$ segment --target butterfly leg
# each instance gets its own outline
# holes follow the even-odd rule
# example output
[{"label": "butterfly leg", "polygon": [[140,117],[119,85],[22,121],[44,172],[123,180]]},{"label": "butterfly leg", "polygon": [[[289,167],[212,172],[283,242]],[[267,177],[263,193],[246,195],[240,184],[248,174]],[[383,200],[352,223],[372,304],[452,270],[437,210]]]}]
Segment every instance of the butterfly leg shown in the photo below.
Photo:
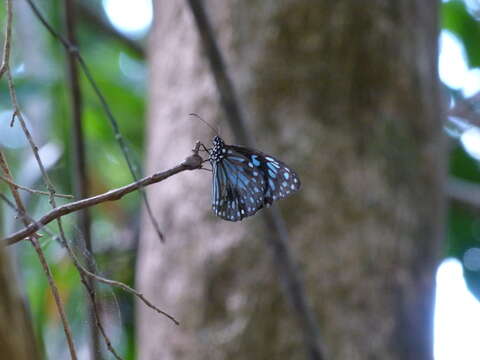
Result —
[{"label": "butterfly leg", "polygon": [[204,151],[208,153],[210,153],[211,149],[207,148],[203,143],[200,143],[200,147],[201,147],[203,148],[198,150],[203,151]]}]

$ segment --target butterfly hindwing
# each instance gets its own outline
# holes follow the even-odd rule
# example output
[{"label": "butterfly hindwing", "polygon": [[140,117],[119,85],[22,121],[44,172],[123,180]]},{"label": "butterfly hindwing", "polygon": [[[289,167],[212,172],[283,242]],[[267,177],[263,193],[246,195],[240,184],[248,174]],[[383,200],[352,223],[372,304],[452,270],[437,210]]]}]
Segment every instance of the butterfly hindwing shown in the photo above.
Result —
[{"label": "butterfly hindwing", "polygon": [[274,201],[281,199],[300,189],[300,181],[295,171],[291,169],[281,161],[269,155],[240,146],[229,146],[236,151],[250,156],[250,162],[254,169],[259,169],[259,172],[262,174],[265,185],[264,190],[264,204],[267,206],[271,205]]},{"label": "butterfly hindwing", "polygon": [[300,181],[296,173],[282,162],[268,155],[245,147],[225,144],[219,137],[214,137],[214,146],[210,153],[210,160],[213,172],[212,195],[212,207],[215,214],[223,219],[231,221],[238,221],[252,215],[265,206],[269,206],[275,201],[285,197],[299,189]]}]

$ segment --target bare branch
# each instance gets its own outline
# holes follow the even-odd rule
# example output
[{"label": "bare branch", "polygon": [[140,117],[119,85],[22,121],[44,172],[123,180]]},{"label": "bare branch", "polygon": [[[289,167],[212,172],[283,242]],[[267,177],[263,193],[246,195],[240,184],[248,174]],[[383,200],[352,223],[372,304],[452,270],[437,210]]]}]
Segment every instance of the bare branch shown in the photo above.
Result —
[{"label": "bare branch", "polygon": [[[14,111],[11,123],[12,127],[16,115],[20,120],[22,128],[32,148],[42,170],[42,173],[46,174],[39,158],[38,153],[38,149],[34,143],[29,133],[19,109],[17,102],[9,63],[11,46],[12,21],[13,17],[12,4],[11,0],[6,0],[7,16],[4,49],[2,63],[0,70],[0,78],[5,72],[7,75],[9,92]],[[36,251],[47,278],[58,310],[60,315],[72,360],[76,360],[77,356],[70,327],[66,318],[63,304],[56,285],[41,248],[38,243],[37,234],[31,234],[30,240]],[[25,208],[15,186],[9,183],[9,185],[16,202],[25,225],[29,225]],[[5,157],[1,154],[2,159],[1,164],[7,179],[13,182]]]},{"label": "bare branch", "polygon": [[99,282],[112,286],[120,288],[127,292],[131,293],[131,294],[136,296],[149,307],[173,321],[177,326],[179,323],[174,317],[163,311],[158,308],[145,298],[143,294],[136,290],[121,282],[116,281],[104,278],[89,271],[82,266],[76,258],[70,247],[70,254],[75,263],[77,267],[82,273],[91,278]]},{"label": "bare branch", "polygon": [[166,171],[156,173],[152,175],[130,184],[107,192],[99,195],[66,204],[59,207],[55,208],[27,227],[3,239],[3,241],[6,245],[10,245],[22,240],[39,230],[52,221],[61,217],[79,210],[93,206],[103,202],[117,200],[121,198],[125,195],[133,191],[148,185],[162,181],[173,175],[186,170],[200,169],[203,160],[198,154],[198,149],[194,150],[194,154],[188,157],[185,161],[173,168]]},{"label": "bare branch", "polygon": [[117,353],[114,348],[101,322],[97,304],[95,292],[90,283],[81,273],[81,280],[89,296],[92,307],[92,313],[94,317],[95,323],[97,328],[104,339],[107,348],[117,360],[123,360]]},{"label": "bare branch", "polygon": [[6,0],[5,2],[7,14],[6,20],[5,31],[5,37],[3,51],[2,63],[0,69],[0,79],[6,71],[9,66],[9,62],[11,46],[12,21],[13,20],[12,1],[10,0]]},{"label": "bare branch", "polygon": [[[148,306],[153,309],[157,312],[165,316],[171,320],[177,325],[179,325],[179,323],[174,317],[163,311],[159,309],[148,300],[144,296],[143,294],[123,283],[105,278],[90,272],[81,265],[74,253],[68,242],[66,242],[62,245],[64,245],[70,258],[71,258],[81,277],[84,275],[90,277],[95,280],[103,283],[108,285],[118,287],[138,297]],[[10,200],[0,193],[0,198],[4,200],[8,205],[27,221],[37,225],[37,226],[41,227],[41,224],[39,224],[33,219],[28,216],[28,214],[22,214],[15,206]],[[191,162],[192,156],[186,159]],[[87,292],[89,289],[87,286]]]},{"label": "bare branch", "polygon": [[31,237],[30,240],[38,256],[43,269],[45,273],[55,301],[67,339],[69,346],[71,356],[72,360],[76,360],[77,356],[74,345],[72,333],[65,313],[64,306],[59,293],[58,289],[54,280],[50,269],[44,255],[43,251],[38,243],[38,239]]},{"label": "bare branch", "polygon": [[[4,153],[0,149],[0,167],[5,174],[2,178],[4,177],[9,185],[10,190],[14,198],[16,204],[20,213],[26,213],[26,209],[17,190],[17,188],[13,182],[11,173]],[[22,220],[25,226],[29,226],[29,222],[22,218]]]},{"label": "bare branch", "polygon": [[[58,312],[59,312],[62,324],[67,340],[72,360],[78,359],[77,357],[72,334],[65,312],[63,303],[59,294],[58,288],[54,280],[50,269],[44,255],[43,251],[39,245],[38,240],[33,234],[29,239],[31,242],[38,256],[43,269],[46,275]],[[30,222],[28,216],[24,210],[25,209],[23,203],[15,197],[19,208],[15,208],[15,205],[8,200],[2,193],[0,196],[7,204],[18,212],[21,217],[24,224],[28,225]],[[16,188],[12,192],[16,193]],[[9,176],[9,172],[7,172],[7,176]]]},{"label": "bare branch", "polygon": [[[86,63],[76,47],[61,35],[52,27],[41,13],[32,0],[26,0],[34,13],[39,20],[50,33],[54,37],[59,40],[66,50],[73,54],[77,60],[87,79],[94,91],[112,127],[115,137],[125,159],[130,172],[134,180],[138,181],[137,167],[130,154],[130,150],[121,134],[119,126],[103,94],[94,79]],[[149,202],[145,192],[143,189],[139,188],[145,205],[145,208],[150,219],[159,238],[164,242],[164,236],[160,229],[159,225],[154,216]]]},{"label": "bare branch", "polygon": [[[1,180],[16,188],[26,191],[33,194],[45,195],[49,196],[50,195],[48,192],[39,190],[32,189],[18,184],[7,178],[6,176],[0,175],[0,180]],[[61,198],[72,199],[75,197],[73,195],[61,194],[55,194],[54,196]]]},{"label": "bare branch", "polygon": [[[67,77],[70,105],[71,128],[73,163],[73,180],[76,197],[81,199],[89,196],[89,190],[87,157],[85,146],[83,122],[83,99],[79,76],[78,65],[74,53],[65,49],[67,66]],[[90,336],[91,340],[90,345],[91,360],[101,360],[102,351],[100,343],[100,336],[99,332],[103,330],[97,312],[98,308],[96,303],[95,292],[95,283],[88,278],[84,283],[91,301],[87,303],[87,311],[89,316]],[[76,15],[77,9],[74,0],[64,0],[64,16],[66,28],[66,36],[68,40],[73,46],[77,46],[76,33],[76,26],[77,20]],[[88,252],[92,254],[92,259],[94,258],[92,245],[91,226],[91,217],[88,207],[78,212],[76,221],[79,229],[82,234],[83,245]],[[94,268],[93,261],[88,261],[87,267],[91,270]],[[102,333],[107,346],[110,342],[106,334]]]}]

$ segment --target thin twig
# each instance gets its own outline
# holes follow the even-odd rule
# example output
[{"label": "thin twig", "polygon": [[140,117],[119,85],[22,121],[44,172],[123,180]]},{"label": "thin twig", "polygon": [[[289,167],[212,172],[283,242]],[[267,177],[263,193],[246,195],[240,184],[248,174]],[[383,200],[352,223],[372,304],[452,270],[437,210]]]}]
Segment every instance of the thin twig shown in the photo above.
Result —
[{"label": "thin twig", "polygon": [[[125,141],[121,133],[117,122],[114,117],[112,112],[106,100],[95,81],[90,71],[82,57],[78,53],[77,59],[84,73],[93,89],[100,101],[114,132],[117,141],[120,147],[130,172],[134,180],[138,180],[137,167],[132,159],[131,160],[130,150]],[[156,219],[153,214],[150,203],[147,198],[146,193],[141,187],[139,190],[144,202],[148,217],[149,217],[156,233],[162,242],[164,242],[164,236]]]},{"label": "thin twig", "polygon": [[38,242],[38,239],[31,237],[30,240],[38,256],[43,269],[45,273],[55,301],[57,305],[57,309],[60,315],[64,330],[70,350],[72,360],[76,360],[77,356],[74,345],[72,333],[65,313],[64,306],[59,293],[58,289],[56,285],[42,249]]},{"label": "thin twig", "polygon": [[[289,247],[288,232],[278,210],[275,206],[263,212],[264,220],[269,229],[273,229],[274,233],[267,240],[273,251],[274,257],[284,288],[287,297],[290,301],[299,321],[299,326],[302,333],[309,358],[313,360],[320,360],[325,359],[319,328],[306,294],[303,283],[294,265],[295,263]],[[232,80],[227,71],[226,65],[217,43],[208,17],[201,0],[188,0],[206,56],[213,74],[224,112],[236,138],[241,143],[251,146],[253,137],[249,135],[244,116],[238,100]]]},{"label": "thin twig", "polygon": [[[38,149],[27,127],[17,101],[13,79],[7,56],[7,61],[4,65],[11,102],[14,109],[14,113],[18,119],[21,127],[31,147],[38,165],[40,169],[46,186],[50,193],[49,200],[52,207],[56,207],[55,196],[55,190],[50,180],[39,155]],[[38,244],[38,240],[32,236],[30,240],[35,249],[46,274],[50,287],[54,296],[55,300],[62,322],[72,360],[76,360],[77,356],[71,332],[64,310],[63,304],[58,294],[58,290],[50,272],[42,251]],[[57,220],[62,239],[65,239],[64,233],[60,219]]]},{"label": "thin twig", "polygon": [[[103,109],[110,123],[117,141],[124,157],[130,172],[134,180],[138,180],[137,167],[130,154],[130,150],[121,134],[119,126],[104,96],[93,77],[86,63],[76,47],[73,45],[61,35],[51,26],[39,10],[32,0],[26,0],[34,13],[39,20],[50,33],[54,37],[70,52],[74,55],[83,71],[89,83],[93,89],[100,102]],[[140,188],[139,190],[143,199],[148,216],[150,219],[159,238],[164,242],[164,236],[160,229],[160,227],[154,216],[148,199],[144,190]]]},{"label": "thin twig", "polygon": [[187,0],[194,18],[201,41],[206,54],[209,65],[216,84],[221,104],[237,141],[242,144],[252,146],[252,138],[249,134],[247,128],[244,115],[243,115],[233,83],[227,71],[226,66],[218,45],[214,37],[212,28],[208,17],[203,6],[202,1],[196,0]]},{"label": "thin twig", "polygon": [[14,125],[15,120],[17,113],[16,115],[16,111],[13,111],[12,114],[11,118],[10,127],[13,127]]},{"label": "thin twig", "polygon": [[[78,260],[68,242],[64,243],[64,245],[67,250],[68,254],[78,271],[81,276],[84,275],[90,277],[95,280],[103,283],[108,285],[117,287],[136,296],[141,300],[149,307],[173,321],[177,326],[180,323],[171,315],[161,310],[154,305],[147,299],[145,298],[143,294],[136,290],[121,282],[108,279],[95,274],[91,272],[84,268]],[[28,219],[28,221],[34,224],[39,227],[43,226],[37,222],[26,214],[20,212],[10,200],[0,193],[0,198],[4,200],[8,206],[9,206],[19,214],[23,218]]]},{"label": "thin twig", "polygon": [[[31,236],[29,239],[36,252],[46,276],[58,311],[60,315],[61,322],[64,330],[72,359],[76,360],[77,357],[72,334],[67,318],[65,314],[64,305],[59,294],[58,288],[54,280],[50,269],[44,255],[43,251],[39,245],[38,240],[35,236]],[[18,208],[1,193],[0,197],[12,208],[17,211],[17,212],[26,226],[30,223],[29,217],[24,210],[24,206],[22,202],[16,198]]]},{"label": "thin twig", "polygon": [[[74,161],[73,172],[73,179],[75,187],[75,196],[80,199],[88,197],[89,193],[88,184],[88,173],[87,158],[85,148],[84,133],[82,117],[83,111],[83,102],[80,84],[78,68],[74,52],[66,51],[66,56],[68,80],[68,88],[70,95],[70,99],[72,131],[72,149]],[[87,278],[85,284],[91,302],[87,302],[88,309],[91,343],[91,356],[92,360],[102,359],[102,350],[100,344],[100,322],[96,320],[101,317],[96,312],[98,308],[95,297],[95,283]],[[82,234],[83,246],[92,257],[88,259],[87,266],[91,271],[94,267],[93,263],[94,255],[92,246],[91,229],[91,221],[89,209],[87,208],[78,212],[76,221]],[[66,28],[66,36],[70,44],[77,47],[76,34],[76,8],[74,0],[64,0],[64,16]],[[109,340],[106,334],[103,334],[108,347]]]},{"label": "thin twig", "polygon": [[9,67],[7,64],[7,69],[6,71],[8,83],[8,87],[13,108],[16,113],[22,129],[32,149],[33,153],[41,172],[47,188],[50,194],[56,194],[49,177],[41,160],[38,149],[28,128],[19,107],[12,75]]},{"label": "thin twig", "polygon": [[6,12],[7,12],[5,28],[4,43],[2,59],[2,63],[0,69],[0,79],[6,71],[9,66],[9,61],[11,49],[11,43],[12,23],[13,19],[12,2],[11,0],[5,0]]},{"label": "thin twig", "polygon": [[[10,46],[9,36],[11,29],[11,20],[7,33],[6,50],[4,53],[4,62],[0,70],[3,75],[6,71],[8,80],[8,87],[12,104],[14,108],[11,124],[13,126],[14,119],[18,117],[23,131],[33,151],[47,188],[50,194],[50,204],[56,209],[55,194],[55,190],[43,165],[38,153],[38,148],[34,142],[32,137],[26,125],[17,102],[13,79],[9,66],[8,57]],[[71,333],[65,314],[62,302],[42,250],[36,238],[32,237],[31,241],[38,255],[46,274],[60,314],[66,335],[68,341],[72,359],[76,360],[77,357],[72,338]],[[65,245],[67,243],[60,217],[57,220],[62,241]],[[28,216],[24,210],[19,209],[19,215],[24,219]],[[8,179],[14,184],[9,184],[13,190],[15,195],[17,189],[12,179]],[[109,343],[108,338],[106,338],[107,344]],[[11,10],[11,3],[8,3]],[[29,223],[24,220],[26,225]],[[5,201],[7,199],[2,195]]]},{"label": "thin twig", "polygon": [[99,314],[98,306],[97,304],[95,291],[93,289],[90,284],[92,282],[87,280],[85,276],[81,275],[81,280],[89,296],[92,308],[92,314],[93,314],[96,326],[103,338],[107,348],[117,360],[123,360],[118,354],[115,350],[101,322]]},{"label": "thin twig", "polygon": [[71,249],[72,248],[67,244],[67,251],[69,251],[70,255],[78,269],[84,274],[89,277],[99,282],[112,286],[120,288],[129,293],[136,296],[146,304],[149,307],[173,321],[177,326],[179,323],[174,317],[158,308],[145,298],[143,294],[136,290],[121,282],[116,281],[105,278],[95,274],[89,271],[81,265]]},{"label": "thin twig", "polygon": [[24,239],[54,220],[61,218],[63,216],[82,209],[96,205],[103,202],[117,200],[121,198],[125,195],[138,189],[145,186],[162,181],[173,175],[186,170],[200,169],[203,160],[198,154],[198,148],[196,153],[190,156],[183,162],[179,165],[166,171],[156,173],[152,175],[130,184],[107,192],[99,195],[69,203],[53,209],[38,220],[27,227],[3,239],[2,242],[6,245],[11,245]]},{"label": "thin twig", "polygon": [[[5,72],[7,75],[9,92],[14,111],[11,124],[12,126],[16,114],[21,121],[21,126],[31,145],[37,159],[44,170],[38,155],[38,149],[34,143],[26,127],[19,109],[13,84],[13,80],[11,74],[9,61],[11,48],[11,38],[13,13],[11,0],[6,0],[7,15],[4,50],[2,64],[0,71],[0,78]],[[34,247],[36,251],[47,278],[59,313],[64,330],[72,360],[77,360],[77,355],[70,327],[67,319],[65,315],[64,307],[56,285],[41,248],[38,243],[37,235],[33,234],[29,239]],[[30,224],[26,219],[27,213],[15,186],[9,184],[13,195],[19,208],[19,212],[25,225]],[[13,181],[5,159],[2,152],[2,168],[6,176],[9,180]]]},{"label": "thin twig", "polygon": [[[5,175],[1,178],[6,177],[4,178],[8,180],[7,182],[9,185],[10,190],[13,196],[18,208],[21,213],[26,213],[26,209],[17,190],[17,188],[14,184],[12,176],[5,156],[3,152],[3,151],[0,150],[0,167]],[[29,226],[29,222],[22,219],[25,226]]]},{"label": "thin twig", "polygon": [[[1,180],[14,187],[27,192],[34,194],[43,195],[45,195],[50,196],[49,192],[38,190],[33,189],[17,184],[11,180],[6,177],[7,176],[0,175],[0,180]],[[61,198],[70,199],[74,199],[74,195],[61,194],[57,194],[56,192],[55,196]]]},{"label": "thin twig", "polygon": [[[42,250],[38,245],[37,234],[33,234],[29,239],[34,247],[45,273],[59,313],[66,337],[72,359],[77,359],[76,352],[70,327],[66,317],[63,303],[59,295],[58,289],[47,264]],[[2,151],[0,151],[0,165],[5,175],[1,178],[8,183],[13,196],[18,207],[18,211],[21,216],[23,222],[27,227],[30,223],[26,218],[27,213],[22,201],[18,193],[17,188],[23,188],[14,183],[5,157]],[[6,0],[7,14],[7,27],[5,31],[5,41],[3,59],[0,71],[0,78],[6,71],[9,76],[9,55],[11,47],[10,43],[11,39],[12,15],[13,17],[12,10],[11,0]],[[14,111],[12,119],[12,126],[16,111]]]}]

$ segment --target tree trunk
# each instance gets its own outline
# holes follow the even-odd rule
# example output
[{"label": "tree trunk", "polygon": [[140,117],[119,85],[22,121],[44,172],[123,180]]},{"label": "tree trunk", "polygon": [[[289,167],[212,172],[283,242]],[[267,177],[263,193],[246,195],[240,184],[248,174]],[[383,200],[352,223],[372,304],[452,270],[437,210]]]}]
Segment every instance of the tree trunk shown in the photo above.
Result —
[{"label": "tree trunk", "polygon": [[[359,2],[355,0],[323,1],[230,1],[210,0],[205,2],[230,70],[260,150],[276,155],[298,171],[303,185],[299,193],[279,202],[291,233],[290,241],[321,329],[328,359],[432,359],[432,326],[434,274],[442,232],[444,203],[443,188],[445,154],[441,130],[442,122],[437,73],[438,2],[421,0]],[[210,173],[198,171],[179,175],[148,191],[168,239],[162,246],[145,218],[138,262],[138,287],[159,306],[177,317],[181,323],[178,328],[138,303],[138,333],[139,359],[306,359],[302,340],[293,315],[281,291],[270,254],[263,240],[266,230],[256,216],[238,223],[225,222],[210,215]],[[147,168],[149,173],[175,164],[187,155],[196,138],[207,143],[209,129],[186,116],[194,111],[212,123],[225,124],[218,110],[217,96],[186,2],[156,1],[156,19],[150,42],[151,78]],[[223,125],[222,135],[229,143],[231,138]]]}]

